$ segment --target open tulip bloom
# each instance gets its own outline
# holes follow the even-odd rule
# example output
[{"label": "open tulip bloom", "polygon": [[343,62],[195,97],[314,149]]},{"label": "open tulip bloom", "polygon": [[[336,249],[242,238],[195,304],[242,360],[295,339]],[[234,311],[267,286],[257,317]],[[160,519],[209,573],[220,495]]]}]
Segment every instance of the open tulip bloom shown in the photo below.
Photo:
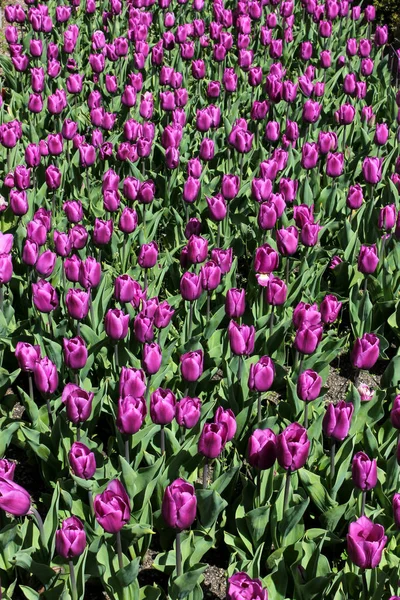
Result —
[{"label": "open tulip bloom", "polygon": [[[147,552],[168,582],[160,595],[201,600],[214,552],[227,557],[227,600],[279,600],[316,595],[337,600],[342,590],[361,598],[357,569],[376,569],[376,577],[367,573],[368,599],[399,594],[395,569],[400,559],[400,547],[384,535],[400,528],[400,500],[393,473],[400,461],[400,360],[395,351],[400,341],[400,55],[390,28],[381,23],[386,3],[337,0],[82,0],[6,2],[3,7],[4,26],[0,65],[0,526],[1,597],[97,597],[124,598],[158,598],[158,584],[150,591],[137,571]],[[58,561],[68,563],[56,577],[49,576]],[[342,553],[347,525],[348,566]]]}]

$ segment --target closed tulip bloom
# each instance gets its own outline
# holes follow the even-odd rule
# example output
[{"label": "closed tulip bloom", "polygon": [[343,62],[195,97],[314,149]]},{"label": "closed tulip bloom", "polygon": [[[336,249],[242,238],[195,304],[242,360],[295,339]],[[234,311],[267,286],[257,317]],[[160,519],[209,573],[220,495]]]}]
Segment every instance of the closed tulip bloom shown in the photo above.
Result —
[{"label": "closed tulip bloom", "polygon": [[83,339],[79,336],[68,339],[63,337],[63,352],[64,360],[66,367],[75,370],[81,369],[86,365],[88,354],[87,348],[85,343]]},{"label": "closed tulip bloom", "polygon": [[219,266],[213,261],[208,261],[201,269],[200,275],[203,289],[208,291],[212,291],[216,289],[219,285],[221,280],[221,270]]},{"label": "closed tulip bloom", "polygon": [[397,395],[394,400],[390,415],[391,422],[393,427],[400,430],[400,395]]},{"label": "closed tulip bloom", "polygon": [[209,459],[217,458],[221,453],[226,445],[228,433],[228,428],[226,422],[221,422],[219,423],[205,423],[199,438],[198,447],[199,452],[204,456]]},{"label": "closed tulip bloom", "polygon": [[309,170],[315,168],[318,161],[318,145],[315,143],[308,143],[308,142],[303,145],[302,149],[302,153],[301,164],[303,168]]},{"label": "closed tulip bloom", "polygon": [[335,322],[338,316],[342,306],[342,303],[338,301],[334,295],[329,294],[325,296],[320,305],[320,309],[322,321],[326,324]]},{"label": "closed tulip bloom", "polygon": [[71,282],[77,283],[79,280],[79,276],[81,260],[76,254],[65,260],[63,266],[67,280]]},{"label": "closed tulip bloom", "polygon": [[384,207],[380,209],[379,217],[378,222],[378,227],[383,230],[390,231],[394,226],[396,222],[396,206],[393,204]]},{"label": "closed tulip bloom", "polygon": [[85,319],[88,313],[89,309],[90,295],[88,292],[78,289],[71,288],[68,291],[65,298],[65,301],[68,313],[70,317],[77,320],[81,320]]},{"label": "closed tulip bloom", "polygon": [[348,125],[352,123],[354,119],[355,115],[355,107],[351,104],[347,103],[342,105],[341,105],[339,109],[335,112],[335,118],[337,123],[341,125]]},{"label": "closed tulip bloom", "polygon": [[119,398],[118,405],[118,412],[116,424],[120,432],[127,435],[133,435],[139,431],[144,421],[147,412],[146,403],[143,397],[136,398],[129,395],[123,398]]},{"label": "closed tulip bloom", "polygon": [[377,463],[375,459],[370,460],[366,453],[360,451],[354,455],[352,462],[352,479],[355,486],[364,492],[372,489],[377,485]]},{"label": "closed tulip bloom", "polygon": [[122,367],[120,378],[119,387],[119,395],[123,398],[127,396],[132,396],[136,398],[141,397],[144,395],[146,388],[146,382],[145,375],[143,370],[127,367]]},{"label": "closed tulip bloom", "polygon": [[247,457],[250,465],[261,470],[270,469],[274,464],[277,456],[276,439],[276,434],[270,429],[256,429],[249,438],[247,449]]},{"label": "closed tulip bloom", "polygon": [[113,340],[120,340],[125,338],[128,334],[129,322],[130,318],[129,314],[125,314],[124,311],[116,309],[109,309],[105,316],[104,323],[106,334]]},{"label": "closed tulip bloom", "polygon": [[96,245],[105,245],[109,243],[111,239],[113,231],[113,220],[103,220],[96,217],[93,232],[93,240]]},{"label": "closed tulip bloom", "polygon": [[221,193],[215,196],[211,197],[206,197],[207,202],[210,214],[210,216],[213,220],[218,222],[224,220],[226,216],[227,212],[227,205],[225,200]]},{"label": "closed tulip bloom", "polygon": [[313,123],[317,122],[320,116],[322,108],[321,104],[315,101],[311,100],[307,100],[303,106],[303,110],[302,117],[305,122],[309,123]]},{"label": "closed tulip bloom", "polygon": [[152,375],[158,372],[160,368],[162,361],[162,353],[161,349],[159,345],[155,343],[149,344],[144,344],[143,351],[143,355],[142,364],[144,369],[148,375]]},{"label": "closed tulip bloom", "polygon": [[175,410],[175,418],[178,424],[188,429],[193,428],[198,422],[200,418],[201,410],[201,402],[199,398],[184,397],[176,403]]},{"label": "closed tulip bloom", "polygon": [[143,268],[150,268],[154,267],[157,261],[158,257],[158,247],[157,243],[153,241],[149,243],[141,245],[138,257],[138,264]]},{"label": "closed tulip bloom", "polygon": [[293,323],[295,328],[298,329],[304,326],[310,326],[319,325],[321,322],[321,315],[319,311],[316,302],[312,305],[301,302],[295,307],[293,314]]},{"label": "closed tulip bloom", "polygon": [[27,238],[37,243],[39,246],[43,246],[46,242],[47,236],[47,232],[45,226],[40,222],[36,220],[31,220],[27,225]]},{"label": "closed tulip bloom", "polygon": [[359,184],[354,184],[356,185],[350,186],[346,199],[346,203],[349,208],[353,210],[360,208],[363,202],[363,190]]},{"label": "closed tulip bloom", "polygon": [[197,502],[194,486],[183,479],[177,479],[165,489],[162,504],[162,515],[165,522],[168,526],[178,531],[190,528],[196,518]]},{"label": "closed tulip bloom", "polygon": [[130,520],[130,499],[125,489],[119,480],[115,479],[109,483],[105,491],[95,497],[94,502],[94,507],[95,517],[105,531],[109,533],[116,533],[122,529],[125,524]]},{"label": "closed tulip bloom", "polygon": [[279,264],[279,254],[269,244],[265,244],[262,246],[257,248],[255,253],[254,264],[255,271],[258,273],[270,273],[277,269]]},{"label": "closed tulip bloom", "polygon": [[32,286],[33,302],[36,308],[41,312],[45,313],[49,313],[58,307],[59,302],[57,293],[53,286],[49,283],[41,279],[37,283],[33,283]]},{"label": "closed tulip bloom", "polygon": [[303,245],[308,247],[312,247],[316,245],[318,241],[318,235],[321,228],[318,223],[305,223],[301,230],[300,234],[300,238]]},{"label": "closed tulip bloom", "polygon": [[81,261],[79,269],[79,282],[86,290],[90,290],[92,288],[97,287],[100,282],[101,276],[101,264],[92,257],[88,256],[85,261]]},{"label": "closed tulip bloom", "polygon": [[226,315],[230,318],[240,318],[244,314],[245,308],[245,290],[243,289],[232,288],[227,291],[225,303],[225,309]]},{"label": "closed tulip bloom", "polygon": [[63,520],[61,527],[61,529],[57,530],[55,538],[56,552],[62,557],[67,560],[71,560],[76,557],[80,556],[83,552],[86,546],[86,536],[82,522],[78,517],[73,516]]},{"label": "closed tulip bloom", "polygon": [[[56,254],[49,250],[47,250],[40,254],[35,266],[37,273],[43,277],[49,277],[53,272],[57,257]],[[0,256],[0,267],[1,265],[1,254]]]},{"label": "closed tulip bloom", "polygon": [[234,437],[237,429],[237,425],[235,416],[232,410],[228,409],[224,410],[222,407],[218,407],[215,414],[214,419],[214,423],[225,423],[227,427],[227,433],[226,442],[231,441]]},{"label": "closed tulip bloom", "polygon": [[379,350],[380,344],[379,339],[374,333],[365,333],[361,338],[357,338],[351,353],[351,361],[354,368],[370,370],[375,364],[379,356]]},{"label": "closed tulip bloom", "polygon": [[4,476],[0,476],[0,509],[15,516],[23,516],[27,514],[31,507],[31,499],[29,493],[23,488],[10,479],[5,478]]},{"label": "closed tulip bloom", "polygon": [[277,459],[280,466],[286,470],[294,471],[303,467],[307,460],[310,446],[310,442],[308,439],[306,429],[298,423],[294,423],[290,425],[278,435],[276,439],[277,453]]},{"label": "closed tulip bloom", "polygon": [[19,191],[12,188],[9,195],[9,201],[10,207],[15,216],[22,216],[26,214],[29,210],[29,206],[27,194],[25,191]]},{"label": "closed tulip bloom", "polygon": [[322,378],[314,371],[309,369],[304,371],[299,375],[297,383],[297,394],[300,399],[306,402],[312,401],[316,399],[320,395],[322,384]]},{"label": "closed tulip bloom", "polygon": [[356,521],[349,525],[349,531],[347,535],[347,547],[350,560],[356,565],[363,569],[371,569],[378,566],[382,557],[382,553],[387,541],[384,528],[380,525],[375,523],[363,515]]},{"label": "closed tulip bloom", "polygon": [[287,295],[287,287],[284,281],[278,278],[273,276],[269,276],[265,282],[260,280],[261,277],[264,279],[265,276],[259,276],[258,280],[261,285],[265,287],[265,296],[267,304],[274,306],[279,306],[285,303]]},{"label": "closed tulip bloom", "polygon": [[238,572],[231,576],[228,580],[227,594],[226,595],[227,600],[235,600],[239,599],[248,600],[268,600],[268,593],[266,589],[262,587],[262,582],[258,579],[251,579],[248,574],[242,572]]},{"label": "closed tulip bloom", "polygon": [[326,174],[331,177],[339,177],[343,173],[344,163],[344,157],[343,153],[329,153],[326,160]]},{"label": "closed tulip bloom", "polygon": [[226,174],[228,175],[223,175],[221,186],[221,191],[223,196],[226,200],[230,200],[234,199],[237,195],[239,191],[240,185],[240,178],[236,175]]},{"label": "closed tulip bloom", "polygon": [[295,253],[297,249],[298,243],[298,230],[293,226],[289,226],[288,228],[284,229],[277,230],[276,235],[276,239],[278,250],[283,256],[289,256]]},{"label": "closed tulip bloom", "polygon": [[324,155],[329,154],[337,149],[338,142],[336,133],[330,131],[326,132],[320,131],[318,138],[318,148],[320,153]]},{"label": "closed tulip bloom", "polygon": [[85,421],[89,418],[91,413],[94,394],[90,393],[76,385],[69,382],[65,387],[62,394],[62,401],[65,405],[68,419],[73,423],[77,425]]},{"label": "closed tulip bloom", "polygon": [[270,179],[258,178],[254,178],[251,184],[252,196],[257,202],[262,203],[266,201],[270,198],[272,189],[272,183]]},{"label": "closed tulip bloom", "polygon": [[190,382],[197,381],[203,372],[203,362],[204,356],[202,350],[195,350],[182,355],[180,358],[180,363],[182,376],[185,380]]},{"label": "closed tulip bloom", "polygon": [[311,354],[315,351],[321,340],[323,332],[323,327],[320,325],[310,325],[304,324],[297,330],[294,341],[294,345],[297,351],[303,354]]},{"label": "closed tulip bloom", "polygon": [[251,364],[250,369],[248,383],[249,389],[253,391],[262,392],[268,391],[271,387],[273,383],[275,375],[275,366],[272,360],[269,356],[262,356],[257,363]]},{"label": "closed tulip bloom", "polygon": [[174,418],[175,414],[176,397],[170,389],[157,388],[151,395],[150,400],[150,415],[153,422],[160,425],[165,425],[171,423]]},{"label": "closed tulip bloom", "polygon": [[154,324],[157,328],[161,329],[167,327],[171,320],[175,312],[172,308],[167,301],[162,301],[158,306],[155,312],[154,317]]},{"label": "closed tulip bloom", "polygon": [[376,184],[380,182],[382,177],[382,159],[375,157],[368,157],[364,159],[362,166],[362,170],[365,181],[370,184]]},{"label": "closed tulip bloom", "polygon": [[211,252],[211,258],[221,269],[222,274],[225,274],[229,272],[232,266],[233,254],[233,249],[231,248],[226,249],[226,250],[218,248],[213,248]]},{"label": "closed tulip bloom", "polygon": [[238,325],[235,321],[231,320],[228,327],[228,334],[231,351],[236,355],[242,356],[243,355],[250,355],[254,351],[255,331],[255,326]]},{"label": "closed tulip bloom", "polygon": [[263,202],[260,204],[258,216],[257,221],[260,229],[265,230],[270,230],[274,228],[278,219],[277,215],[276,208],[272,201],[268,200],[267,202]]},{"label": "closed tulip bloom", "polygon": [[[397,529],[400,529],[400,493],[395,493],[397,494],[394,494],[392,502],[393,512],[394,521]],[[392,597],[392,599],[390,600],[395,600],[399,597]]]},{"label": "closed tulip bloom", "polygon": [[381,146],[385,145],[388,139],[389,135],[389,131],[388,127],[385,122],[381,124],[377,124],[375,132],[374,141],[377,145]]},{"label": "closed tulip bloom", "polygon": [[38,360],[35,364],[33,370],[34,379],[36,387],[41,394],[53,394],[57,389],[59,380],[57,368],[53,362],[47,357],[45,357]]},{"label": "closed tulip bloom", "polygon": [[80,442],[74,442],[72,445],[68,455],[70,467],[75,476],[79,477],[86,480],[90,479],[94,474],[96,470],[95,454],[84,444]]},{"label": "closed tulip bloom", "polygon": [[376,244],[370,246],[364,245],[361,246],[358,258],[358,270],[365,275],[374,273],[379,263],[379,259]]},{"label": "closed tulip bloom", "polygon": [[22,342],[18,342],[16,346],[15,353],[19,367],[22,371],[32,373],[36,364],[40,359],[41,355],[40,345],[32,345],[28,343]]},{"label": "closed tulip bloom", "polygon": [[327,407],[323,420],[322,425],[324,433],[328,438],[332,438],[336,441],[343,441],[347,436],[350,428],[352,415],[354,410],[354,405],[351,403],[346,403],[343,399],[336,404],[330,403]]}]

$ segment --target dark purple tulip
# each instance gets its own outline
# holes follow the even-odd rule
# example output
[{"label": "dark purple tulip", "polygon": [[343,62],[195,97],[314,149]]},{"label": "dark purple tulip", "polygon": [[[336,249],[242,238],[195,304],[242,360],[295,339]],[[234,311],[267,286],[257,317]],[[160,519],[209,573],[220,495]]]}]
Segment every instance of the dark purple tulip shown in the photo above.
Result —
[{"label": "dark purple tulip", "polygon": [[151,394],[150,401],[150,415],[153,422],[160,425],[165,425],[171,423],[175,415],[175,410],[176,400],[175,396],[171,390],[167,389],[158,388]]},{"label": "dark purple tulip", "polygon": [[286,470],[294,471],[303,467],[307,460],[310,446],[310,442],[308,439],[306,429],[298,423],[294,423],[290,425],[278,435],[276,439],[277,451],[277,457],[279,465]]},{"label": "dark purple tulip", "polygon": [[34,368],[36,364],[41,358],[41,353],[40,346],[36,345],[32,346],[31,344],[23,342],[18,342],[16,346],[15,353],[18,363],[19,368],[23,371],[29,373],[33,372]]},{"label": "dark purple tulip", "polygon": [[249,389],[259,392],[264,392],[270,389],[273,383],[275,372],[275,367],[272,359],[268,356],[262,356],[257,363],[251,364],[250,369],[248,383]]},{"label": "dark purple tulip", "polygon": [[124,311],[116,309],[109,309],[105,315],[104,324],[105,330],[108,337],[115,341],[123,339],[127,336],[128,332],[130,318],[129,314],[125,314]]},{"label": "dark purple tulip", "polygon": [[75,476],[88,480],[88,479],[92,478],[96,470],[95,454],[84,444],[80,442],[74,442],[71,447],[68,457],[70,466]]},{"label": "dark purple tulip", "polygon": [[227,292],[225,303],[225,312],[229,318],[237,318],[241,317],[244,313],[245,309],[245,289],[230,288]]},{"label": "dark purple tulip", "polygon": [[349,558],[354,564],[363,569],[372,569],[378,566],[382,557],[382,553],[387,541],[384,529],[382,525],[374,523],[364,515],[357,520],[349,525],[349,532],[347,535],[347,545]]},{"label": "dark purple tulip", "polygon": [[83,552],[86,546],[86,536],[83,525],[80,519],[76,516],[72,516],[63,520],[61,525],[61,529],[57,530],[55,538],[56,552],[63,558],[67,560],[71,560],[76,557],[80,556]]},{"label": "dark purple tulip", "polygon": [[176,403],[175,410],[175,417],[178,424],[188,429],[193,428],[198,422],[200,418],[201,410],[201,402],[199,398],[184,397]]},{"label": "dark purple tulip", "polygon": [[400,430],[400,395],[397,395],[394,400],[390,415],[390,419],[393,427],[399,430]]},{"label": "dark purple tulip", "polygon": [[320,309],[322,321],[326,324],[335,322],[338,316],[342,306],[342,303],[338,301],[334,295],[329,294],[325,296],[320,305]]},{"label": "dark purple tulip", "polygon": [[322,378],[314,371],[309,369],[302,372],[299,376],[297,383],[297,394],[300,399],[306,402],[312,401],[316,399],[320,394],[322,385]]},{"label": "dark purple tulip", "polygon": [[214,423],[225,423],[227,427],[227,433],[226,442],[231,441],[234,437],[237,429],[237,425],[235,416],[232,410],[228,409],[224,410],[221,406],[217,408],[214,418]]},{"label": "dark purple tulip", "polygon": [[248,461],[251,466],[263,470],[271,468],[275,462],[277,453],[276,442],[276,434],[270,429],[256,429],[251,435],[248,440],[247,453]]},{"label": "dark purple tulip", "polygon": [[92,392],[88,392],[74,384],[70,383],[65,386],[62,395],[62,401],[65,405],[68,419],[76,425],[86,421],[90,417],[92,408],[92,403],[94,395]]},{"label": "dark purple tulip", "polygon": [[358,270],[362,273],[366,275],[374,273],[379,263],[379,259],[376,244],[374,244],[369,246],[365,245],[361,246],[358,258]]},{"label": "dark purple tulip", "polygon": [[34,379],[36,387],[41,394],[53,394],[57,389],[59,380],[58,373],[56,366],[47,356],[37,361],[34,366],[33,371]]},{"label": "dark purple tulip", "polygon": [[324,433],[328,438],[332,438],[336,441],[343,441],[347,436],[350,428],[352,416],[354,409],[354,405],[350,403],[346,403],[344,400],[340,400],[337,404],[329,403],[324,416],[322,425]]},{"label": "dark purple tulip", "polygon": [[185,380],[190,382],[197,381],[203,372],[203,361],[204,359],[202,350],[195,350],[182,355],[180,359],[181,372],[182,376]]},{"label": "dark purple tulip", "polygon": [[380,343],[379,339],[374,333],[365,333],[361,338],[357,338],[353,347],[351,354],[351,361],[354,368],[363,369],[369,370],[374,366],[379,357]]},{"label": "dark purple tulip", "polygon": [[90,294],[88,292],[78,289],[70,288],[66,295],[65,301],[68,313],[70,317],[79,321],[85,319],[88,313],[89,309]]},{"label": "dark purple tulip", "polygon": [[94,506],[95,516],[97,520],[106,532],[111,533],[116,533],[122,529],[125,524],[130,520],[130,499],[125,489],[119,480],[115,479],[109,483],[106,489],[94,498]]},{"label": "dark purple tulip", "polygon": [[311,325],[305,323],[299,327],[300,328],[296,331],[296,335],[294,341],[294,345],[297,351],[303,354],[311,354],[315,351],[321,340],[323,332],[323,328],[322,325]]},{"label": "dark purple tulip", "polygon": [[144,421],[147,412],[146,403],[143,397],[136,398],[129,395],[119,399],[118,404],[118,412],[116,424],[120,432],[127,435],[132,435],[138,432]]},{"label": "dark purple tulip", "polygon": [[194,486],[183,479],[177,479],[165,489],[162,505],[162,515],[165,522],[168,526],[178,531],[190,528],[196,518],[197,502]]},{"label": "dark purple tulip", "polygon": [[364,492],[372,489],[377,485],[377,463],[375,459],[371,460],[366,453],[360,451],[354,455],[352,463],[352,479],[355,486]]},{"label": "dark purple tulip", "polygon": [[31,499],[29,493],[22,487],[17,484],[13,481],[4,477],[0,476],[0,509],[1,509],[15,516],[23,516],[27,514],[31,507]]},{"label": "dark purple tulip", "polygon": [[160,346],[156,343],[152,343],[148,344],[144,344],[143,350],[143,354],[142,363],[144,369],[148,375],[152,375],[158,372],[160,368],[162,361],[162,352]]},{"label": "dark purple tulip", "polygon": [[68,339],[63,337],[63,352],[64,360],[66,367],[71,369],[76,370],[83,368],[86,364],[88,355],[88,351],[85,343],[83,339],[79,336]]},{"label": "dark purple tulip", "polygon": [[235,321],[231,320],[228,327],[228,333],[231,350],[234,354],[241,356],[242,355],[249,355],[254,351],[255,331],[255,326],[238,325]]},{"label": "dark purple tulip", "polygon": [[205,423],[199,438],[198,447],[199,452],[204,456],[209,459],[217,458],[220,455],[226,444],[228,433],[228,428],[225,422],[221,422],[219,423]]}]

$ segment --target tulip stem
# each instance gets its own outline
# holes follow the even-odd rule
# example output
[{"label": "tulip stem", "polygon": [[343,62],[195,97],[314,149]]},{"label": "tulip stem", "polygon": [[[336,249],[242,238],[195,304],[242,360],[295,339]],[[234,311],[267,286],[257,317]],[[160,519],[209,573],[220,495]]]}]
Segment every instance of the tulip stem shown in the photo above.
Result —
[{"label": "tulip stem", "polygon": [[362,574],[362,583],[364,600],[368,600],[369,596],[368,593],[368,589],[366,577],[366,573],[365,569],[363,569]]},{"label": "tulip stem", "polygon": [[116,539],[117,549],[118,559],[119,569],[121,570],[123,567],[122,546],[121,539],[121,534],[119,530],[116,534]]},{"label": "tulip stem", "polygon": [[274,307],[272,304],[271,309],[269,321],[269,334],[271,337],[272,333],[274,324]]},{"label": "tulip stem", "polygon": [[93,498],[92,491],[90,490],[88,490],[88,498],[91,515],[94,516],[94,511]]},{"label": "tulip stem", "polygon": [[261,497],[261,481],[262,471],[263,470],[259,469],[256,477],[257,493],[258,508],[262,506]]},{"label": "tulip stem", "polygon": [[209,291],[207,293],[207,304],[206,308],[207,322],[209,321],[210,317],[210,311],[211,295]]},{"label": "tulip stem", "polygon": [[31,400],[33,401],[34,399],[33,382],[32,374],[29,374],[29,395]]},{"label": "tulip stem", "polygon": [[359,382],[360,370],[358,369],[355,370],[354,379],[354,385],[357,389],[359,385]]},{"label": "tulip stem", "polygon": [[287,287],[289,285],[290,271],[290,260],[289,256],[287,256],[286,261],[286,283]]},{"label": "tulip stem", "polygon": [[4,294],[3,287],[4,286],[0,285],[0,311],[3,312]]},{"label": "tulip stem", "polygon": [[258,395],[258,423],[261,422],[262,417],[261,410],[262,406],[261,405],[261,392],[259,392]]},{"label": "tulip stem", "polygon": [[128,464],[130,463],[130,441],[128,437],[125,441],[125,459]]},{"label": "tulip stem", "polygon": [[366,491],[362,491],[361,508],[361,516],[364,516],[365,514],[366,496]]},{"label": "tulip stem", "polygon": [[242,375],[244,360],[243,362],[243,357],[240,355],[238,358],[239,362],[238,369],[238,382],[239,386],[241,385]]},{"label": "tulip stem", "polygon": [[284,501],[283,514],[285,515],[287,509],[289,498],[290,488],[291,476],[291,472],[289,468],[286,473],[285,489],[284,494]]},{"label": "tulip stem", "polygon": [[176,569],[177,577],[179,577],[182,573],[182,564],[181,543],[181,536],[180,532],[176,532]]},{"label": "tulip stem", "polygon": [[217,230],[217,240],[216,247],[219,248],[220,246],[221,228],[221,221],[218,221]]},{"label": "tulip stem", "polygon": [[164,425],[161,425],[160,436],[160,446],[161,454],[164,455],[165,453],[165,432]]},{"label": "tulip stem", "polygon": [[80,440],[80,425],[78,424],[76,431],[76,438],[79,443]]},{"label": "tulip stem", "polygon": [[308,427],[308,402],[305,403],[304,416],[304,428],[307,429]]},{"label": "tulip stem", "polygon": [[40,515],[37,510],[37,509],[32,506],[31,507],[30,512],[34,517],[36,521],[40,534],[41,544],[42,542],[43,547],[46,547],[46,543],[44,530],[43,521]]},{"label": "tulip stem", "polygon": [[331,439],[330,454],[330,477],[331,487],[333,487],[333,482],[335,474],[335,453],[336,447],[334,439]]},{"label": "tulip stem", "polygon": [[118,344],[116,343],[114,347],[115,365],[116,371],[119,367],[119,363],[118,348]]},{"label": "tulip stem", "polygon": [[92,294],[92,290],[90,289],[89,301],[90,313],[91,322],[92,328],[93,330],[95,327],[95,319],[93,303]]},{"label": "tulip stem", "polygon": [[46,402],[48,414],[49,420],[49,427],[52,428],[53,424],[53,418],[51,409],[50,400],[48,396],[46,398]]},{"label": "tulip stem", "polygon": [[78,600],[78,596],[77,589],[75,573],[74,566],[72,560],[69,561],[70,575],[70,581],[71,585],[72,599],[74,600]]},{"label": "tulip stem", "polygon": [[188,335],[188,339],[190,339],[192,334],[193,315],[193,302],[189,302],[189,318]]},{"label": "tulip stem", "polygon": [[206,489],[208,484],[208,459],[206,458],[203,469],[203,489]]}]

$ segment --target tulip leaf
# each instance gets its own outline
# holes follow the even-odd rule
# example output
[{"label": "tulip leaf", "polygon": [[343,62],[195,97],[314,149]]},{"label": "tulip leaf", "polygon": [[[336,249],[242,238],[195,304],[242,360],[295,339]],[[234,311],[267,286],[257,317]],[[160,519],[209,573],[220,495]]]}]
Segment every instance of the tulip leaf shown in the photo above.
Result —
[{"label": "tulip leaf", "polygon": [[196,584],[200,582],[202,575],[208,566],[206,565],[197,564],[189,570],[175,579],[174,580],[172,585],[170,594],[172,599],[181,600],[186,597],[192,592],[196,585]]},{"label": "tulip leaf", "polygon": [[279,526],[283,541],[285,539],[301,520],[310,502],[310,498],[306,498],[305,500],[294,506],[288,509],[279,525]]},{"label": "tulip leaf", "polygon": [[139,571],[140,557],[138,557],[133,560],[126,566],[121,569],[117,573],[117,577],[119,581],[123,587],[127,587],[131,585],[136,579]]},{"label": "tulip leaf", "polygon": [[201,524],[205,529],[209,529],[215,522],[220,514],[228,504],[228,502],[222,498],[216,490],[208,489],[196,490],[199,519]]},{"label": "tulip leaf", "polygon": [[44,535],[45,539],[46,547],[51,555],[53,554],[55,546],[55,533],[58,526],[58,516],[60,493],[60,487],[58,483],[57,483],[54,489],[52,497],[52,501],[43,524],[44,526]]},{"label": "tulip leaf", "polygon": [[322,484],[319,476],[303,468],[298,471],[300,480],[307,493],[320,511],[325,512],[336,505],[336,502],[329,496],[328,492]]}]

